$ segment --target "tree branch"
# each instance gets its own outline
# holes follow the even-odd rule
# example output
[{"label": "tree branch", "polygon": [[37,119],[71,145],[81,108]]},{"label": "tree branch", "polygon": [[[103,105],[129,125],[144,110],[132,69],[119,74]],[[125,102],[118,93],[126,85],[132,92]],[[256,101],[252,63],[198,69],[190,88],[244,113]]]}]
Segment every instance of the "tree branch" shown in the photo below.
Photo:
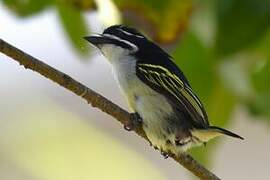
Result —
[{"label": "tree branch", "polygon": [[[56,69],[33,57],[25,53],[19,49],[15,47],[0,39],[0,52],[6,55],[23,65],[26,69],[30,69],[37,72],[47,78],[55,82],[61,86],[71,91],[77,95],[80,96],[93,106],[98,108],[104,112],[112,116],[124,125],[130,125],[130,114],[126,111],[101,95],[86,87],[86,86],[75,80],[66,74],[61,72]],[[219,178],[200,164],[189,155],[187,154],[182,154],[178,157],[171,154],[170,157],[190,171],[195,175],[201,179],[206,180],[219,180]],[[136,127],[134,130],[137,134],[146,140],[149,141],[146,136],[142,128],[143,127]]]}]

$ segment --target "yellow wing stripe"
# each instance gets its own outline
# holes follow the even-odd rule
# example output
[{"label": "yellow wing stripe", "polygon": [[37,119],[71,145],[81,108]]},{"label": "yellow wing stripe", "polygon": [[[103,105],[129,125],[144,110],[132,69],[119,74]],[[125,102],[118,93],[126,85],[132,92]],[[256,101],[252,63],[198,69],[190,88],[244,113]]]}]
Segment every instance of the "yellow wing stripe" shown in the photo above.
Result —
[{"label": "yellow wing stripe", "polygon": [[[147,76],[144,76],[148,79],[148,80],[154,84],[158,85],[159,86],[163,87],[176,97],[179,101],[180,100],[178,96],[169,88],[166,85],[159,76],[163,74],[161,74],[155,71],[150,70],[146,70],[141,67],[138,68]],[[157,76],[158,82],[153,78],[153,74],[155,76]],[[150,75],[150,79],[148,76],[148,75]],[[165,73],[164,75],[166,76]],[[170,84],[169,82],[168,84]]]},{"label": "yellow wing stripe", "polygon": [[170,71],[163,67],[158,65],[147,64],[143,64],[139,63],[138,65],[142,67],[144,66],[147,67],[156,68],[164,71],[167,77],[168,76],[169,76],[176,80],[183,88],[184,84],[176,75],[171,73]]},{"label": "yellow wing stripe", "polygon": [[[145,74],[146,79],[156,85],[164,88],[170,93],[189,111],[191,111],[182,101],[180,97],[184,96],[196,111],[201,117],[206,118],[204,113],[203,112],[203,107],[200,101],[192,91],[191,88],[184,84],[179,78],[179,77],[174,74],[173,75],[170,71],[163,67],[158,65],[146,64],[140,64],[139,62],[138,66],[139,70]],[[162,73],[152,70],[148,69],[144,69],[148,67],[164,71]],[[168,77],[169,81],[165,78]]]}]

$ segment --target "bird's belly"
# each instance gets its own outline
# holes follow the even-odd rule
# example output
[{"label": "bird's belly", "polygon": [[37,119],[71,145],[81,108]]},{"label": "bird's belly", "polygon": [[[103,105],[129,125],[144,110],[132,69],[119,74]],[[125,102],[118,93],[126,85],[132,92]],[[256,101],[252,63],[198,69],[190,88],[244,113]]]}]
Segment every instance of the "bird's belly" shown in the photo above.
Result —
[{"label": "bird's belly", "polygon": [[173,141],[175,136],[173,133],[168,131],[168,129],[173,129],[168,126],[171,126],[170,122],[168,122],[168,117],[173,116],[173,109],[171,105],[165,97],[144,84],[144,83],[136,79],[133,83],[127,86],[128,90],[124,90],[130,105],[131,109],[139,114],[143,120],[143,128],[148,138],[152,144],[154,146],[161,150],[166,151],[170,150],[167,144],[168,140]]},{"label": "bird's belly", "polygon": [[181,117],[174,117],[175,115],[173,108],[167,99],[161,94],[155,91],[145,84],[132,74],[125,74],[125,77],[121,74],[116,74],[119,83],[128,101],[130,107],[133,112],[137,112],[143,120],[143,128],[148,138],[154,147],[166,152],[171,152],[176,154],[186,149],[190,145],[188,144],[184,147],[176,147],[174,143],[175,142],[176,132],[181,131],[181,125],[179,124],[180,120],[176,119]]},{"label": "bird's belly", "polygon": [[143,128],[147,136],[151,142],[153,146],[154,146],[161,150],[166,151],[168,150],[168,145],[165,143],[169,140],[172,140],[173,136],[172,132],[168,131],[170,124],[168,121],[168,117],[172,115],[172,108],[171,106],[162,95],[154,94],[152,95],[146,95],[137,97],[136,104],[136,112],[138,112],[142,118],[143,120]]}]

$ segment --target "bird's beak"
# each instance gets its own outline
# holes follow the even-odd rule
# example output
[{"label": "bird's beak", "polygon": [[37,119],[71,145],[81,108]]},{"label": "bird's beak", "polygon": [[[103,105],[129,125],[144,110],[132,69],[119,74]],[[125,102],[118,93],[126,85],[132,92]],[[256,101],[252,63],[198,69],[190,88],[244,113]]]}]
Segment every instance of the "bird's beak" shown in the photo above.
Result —
[{"label": "bird's beak", "polygon": [[112,43],[112,39],[108,37],[100,35],[96,35],[92,36],[87,36],[83,38],[92,44],[96,46],[104,44],[107,44]]}]

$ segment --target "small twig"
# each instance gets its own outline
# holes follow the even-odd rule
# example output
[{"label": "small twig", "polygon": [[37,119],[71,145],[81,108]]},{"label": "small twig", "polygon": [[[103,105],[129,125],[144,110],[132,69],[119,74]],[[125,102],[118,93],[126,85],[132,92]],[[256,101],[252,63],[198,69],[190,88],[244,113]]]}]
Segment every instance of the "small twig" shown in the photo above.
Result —
[{"label": "small twig", "polygon": [[[126,111],[101,95],[86,87],[86,86],[75,80],[66,74],[61,72],[54,68],[31,56],[27,54],[15,47],[0,39],[0,52],[6,55],[23,65],[26,69],[30,69],[37,72],[47,78],[55,82],[61,86],[71,91],[86,100],[90,104],[94,107],[96,107],[103,111],[112,116],[124,125],[129,125],[130,119],[130,114]],[[201,179],[206,180],[219,180],[219,178],[200,164],[189,155],[187,154],[181,154],[178,158],[173,155],[169,156],[190,171],[195,175]],[[140,136],[149,141],[146,136],[141,126],[133,130]]]}]

